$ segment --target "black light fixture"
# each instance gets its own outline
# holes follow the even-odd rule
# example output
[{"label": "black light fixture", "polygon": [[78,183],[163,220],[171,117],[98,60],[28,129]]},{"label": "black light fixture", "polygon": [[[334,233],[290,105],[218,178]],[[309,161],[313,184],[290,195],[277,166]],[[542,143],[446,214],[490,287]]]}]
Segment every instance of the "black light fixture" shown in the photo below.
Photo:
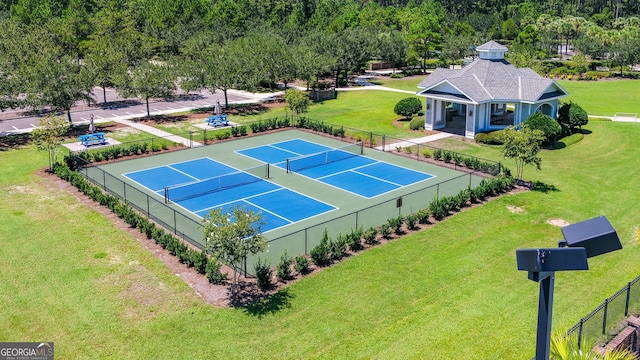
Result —
[{"label": "black light fixture", "polygon": [[558,242],[559,248],[519,249],[516,252],[518,270],[528,271],[528,279],[540,283],[537,332],[536,339],[536,360],[549,360],[550,342],[555,271],[588,270],[587,258],[604,254],[622,248],[618,235],[605,216],[600,216],[561,228],[564,239]]}]

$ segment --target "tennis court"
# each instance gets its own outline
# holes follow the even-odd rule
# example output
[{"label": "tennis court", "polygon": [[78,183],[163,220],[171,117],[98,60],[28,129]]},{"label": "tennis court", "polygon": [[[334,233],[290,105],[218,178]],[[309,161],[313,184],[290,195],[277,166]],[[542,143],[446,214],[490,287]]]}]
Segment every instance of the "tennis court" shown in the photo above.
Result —
[{"label": "tennis court", "polygon": [[363,151],[361,142],[338,148],[333,148],[301,139],[293,139],[285,141],[237,151],[238,153],[254,159],[286,169],[290,173],[295,173],[323,183],[366,198],[373,198],[389,192],[433,178],[433,175],[395,165],[382,161],[362,156]]},{"label": "tennis court", "polygon": [[201,217],[206,216],[212,209],[221,208],[223,213],[231,213],[232,207],[239,206],[247,210],[261,213],[265,223],[261,228],[265,232],[316,216],[336,209],[335,207],[265,180],[269,175],[269,165],[259,166],[251,169],[239,170],[209,158],[199,158],[193,160],[185,161],[123,174],[124,176],[171,202]]},{"label": "tennis court", "polygon": [[[288,130],[263,135],[246,137],[195,148],[103,164],[84,169],[85,175],[112,193],[124,199],[164,227],[198,245],[203,247],[202,218],[210,209],[221,208],[226,213],[231,206],[238,205],[261,213],[266,223],[261,229],[269,239],[268,256],[278,257],[286,249],[292,256],[308,253],[320,240],[325,229],[332,236],[363,227],[380,226],[390,218],[410,214],[427,207],[435,197],[456,195],[460,190],[479,185],[482,177],[431,164],[388,152],[379,151],[351,143],[298,130]],[[254,257],[246,261],[250,264],[256,261]]]}]

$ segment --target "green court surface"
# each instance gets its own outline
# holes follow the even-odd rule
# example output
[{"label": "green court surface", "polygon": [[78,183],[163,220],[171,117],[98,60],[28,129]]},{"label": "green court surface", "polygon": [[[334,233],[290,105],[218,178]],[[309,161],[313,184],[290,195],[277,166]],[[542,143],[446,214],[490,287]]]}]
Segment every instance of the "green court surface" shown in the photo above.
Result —
[{"label": "green court surface", "polygon": [[[390,218],[410,214],[427,207],[436,194],[443,196],[455,195],[470,185],[474,187],[481,182],[481,177],[397,155],[364,147],[364,156],[408,169],[430,174],[434,177],[370,198],[366,198],[340,188],[294,173],[288,173],[282,167],[271,166],[268,181],[332,206],[336,209],[264,233],[269,241],[268,254],[259,254],[260,258],[269,257],[275,262],[286,248],[290,256],[308,253],[320,240],[325,227],[331,237],[362,227],[381,226]],[[238,151],[295,139],[299,139],[334,148],[344,147],[347,143],[339,140],[297,130],[287,130],[274,133],[243,138],[190,149],[118,162],[85,169],[83,173],[112,192],[124,198],[130,203],[166,227],[184,236],[197,245],[202,246],[201,218],[174,203],[165,204],[163,196],[135,182],[123,175],[129,173],[201,158],[209,158],[237,169],[248,169],[264,164],[254,158],[242,155]],[[248,259],[251,265],[256,259]]]}]

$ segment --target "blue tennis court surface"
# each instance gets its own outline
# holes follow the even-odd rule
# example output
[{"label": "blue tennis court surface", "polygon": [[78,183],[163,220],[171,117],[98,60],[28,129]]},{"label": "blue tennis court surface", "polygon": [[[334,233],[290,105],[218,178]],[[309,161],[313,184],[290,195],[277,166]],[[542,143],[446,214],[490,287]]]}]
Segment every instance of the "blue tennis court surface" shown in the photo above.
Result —
[{"label": "blue tennis court surface", "polygon": [[280,186],[252,173],[241,171],[208,158],[202,158],[128,173],[123,175],[161,196],[166,197],[174,203],[201,217],[206,216],[211,209],[222,208],[223,212],[230,213],[233,206],[240,206],[250,211],[260,212],[265,223],[262,227],[263,232],[271,230],[313,217],[336,209],[335,207]]},{"label": "blue tennis court surface", "polygon": [[360,145],[356,144],[336,149],[299,139],[296,139],[237,151],[239,153],[266,163],[272,164],[290,171],[361,196],[367,198],[372,198],[400,188],[433,178],[433,175],[391,164],[359,155]]}]

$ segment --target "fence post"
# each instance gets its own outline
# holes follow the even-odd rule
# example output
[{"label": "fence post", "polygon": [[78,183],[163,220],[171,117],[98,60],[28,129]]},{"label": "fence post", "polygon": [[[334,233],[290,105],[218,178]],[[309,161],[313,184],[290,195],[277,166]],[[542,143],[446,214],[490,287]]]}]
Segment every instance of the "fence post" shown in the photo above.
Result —
[{"label": "fence post", "polygon": [[417,144],[416,156],[416,160],[419,160],[420,148],[420,144]]},{"label": "fence post", "polygon": [[603,322],[602,329],[602,334],[605,334],[606,332],[607,315],[608,309],[609,298],[608,297],[605,301],[604,306]]},{"label": "fence post", "polygon": [[629,315],[628,314],[630,298],[631,283],[630,281],[627,285],[626,297],[625,308],[625,317]]},{"label": "fence post", "polygon": [[178,235],[177,234],[177,219],[176,210],[173,211],[174,215],[174,234]]},{"label": "fence post", "polygon": [[579,324],[578,341],[578,349],[581,350],[582,340],[583,325],[584,321],[583,318],[581,318]]},{"label": "fence post", "polygon": [[125,204],[127,204],[126,189],[127,186],[126,183],[123,182],[123,196]]},{"label": "fence post", "polygon": [[385,138],[386,138],[384,134],[382,136],[382,150],[384,153],[385,149]]},{"label": "fence post", "polygon": [[193,148],[193,132],[191,131],[189,131],[189,138],[190,146],[188,147]]},{"label": "fence post", "polygon": [[150,202],[149,195],[146,195],[147,203],[147,219],[149,218],[150,214]]},{"label": "fence post", "polygon": [[207,145],[207,131],[205,127],[203,134],[204,138],[203,143],[204,141],[204,145]]},{"label": "fence post", "polygon": [[373,134],[374,133],[370,132],[370,137],[369,142],[370,144],[370,148],[373,148]]},{"label": "fence post", "polygon": [[308,228],[305,228],[304,231],[304,243],[305,251],[305,255],[308,254],[308,249],[307,232]]}]

